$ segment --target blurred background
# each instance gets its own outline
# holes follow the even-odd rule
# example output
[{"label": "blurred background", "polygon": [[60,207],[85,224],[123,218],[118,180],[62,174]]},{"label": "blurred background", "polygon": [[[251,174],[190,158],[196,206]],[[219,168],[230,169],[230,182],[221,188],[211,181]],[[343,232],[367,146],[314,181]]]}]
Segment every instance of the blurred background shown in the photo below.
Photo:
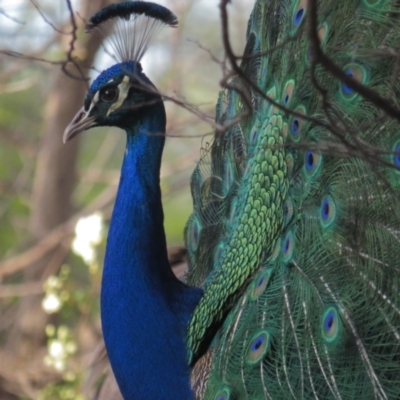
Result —
[{"label": "blurred background", "polygon": [[[83,33],[87,18],[112,1],[106,0],[0,0],[0,400],[23,399],[69,399],[78,400],[99,398],[102,385],[109,373],[101,336],[99,313],[99,292],[106,234],[119,177],[119,171],[125,144],[125,134],[121,131],[95,128],[63,146],[61,137],[65,128],[81,106],[90,81],[102,70],[112,65],[100,37]],[[161,92],[171,99],[167,101],[167,139],[161,174],[167,240],[179,260],[181,252],[175,250],[183,245],[183,230],[192,206],[189,187],[190,177],[201,151],[212,139],[214,112],[221,78],[226,74],[220,32],[218,0],[159,0],[179,17],[178,29],[164,28],[155,40],[143,61],[144,71]],[[236,55],[243,51],[248,18],[253,0],[233,0],[230,6],[230,36]],[[109,400],[115,397],[102,394]]]}]

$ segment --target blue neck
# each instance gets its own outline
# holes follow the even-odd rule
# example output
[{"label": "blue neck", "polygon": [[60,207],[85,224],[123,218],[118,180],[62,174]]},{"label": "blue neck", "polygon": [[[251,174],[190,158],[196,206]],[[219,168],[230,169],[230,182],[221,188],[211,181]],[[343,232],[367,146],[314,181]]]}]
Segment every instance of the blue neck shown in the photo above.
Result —
[{"label": "blue neck", "polygon": [[172,400],[180,399],[184,400],[193,398],[189,382],[190,369],[187,363],[186,329],[188,322],[201,293],[200,289],[190,288],[176,279],[168,263],[164,230],[159,175],[162,152],[164,144],[165,118],[164,105],[160,102],[144,109],[136,126],[127,129],[127,146],[122,168],[120,182],[109,231],[102,284],[101,303],[102,326],[106,346],[112,367],[121,391],[125,399]]}]

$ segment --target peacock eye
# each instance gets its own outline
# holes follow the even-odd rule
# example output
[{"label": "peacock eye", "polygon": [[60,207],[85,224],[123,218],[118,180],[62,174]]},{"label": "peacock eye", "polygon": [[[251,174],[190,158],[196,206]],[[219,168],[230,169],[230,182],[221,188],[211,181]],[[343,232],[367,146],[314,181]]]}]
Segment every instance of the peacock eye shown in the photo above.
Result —
[{"label": "peacock eye", "polygon": [[105,102],[111,102],[115,101],[118,96],[118,89],[113,87],[109,87],[101,90],[100,95],[100,99]]}]

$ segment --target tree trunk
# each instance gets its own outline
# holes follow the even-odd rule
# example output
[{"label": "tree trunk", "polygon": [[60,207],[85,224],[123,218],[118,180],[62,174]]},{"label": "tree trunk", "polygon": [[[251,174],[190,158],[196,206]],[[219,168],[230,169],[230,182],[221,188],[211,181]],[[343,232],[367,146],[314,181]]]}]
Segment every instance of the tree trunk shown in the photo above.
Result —
[{"label": "tree trunk", "polygon": [[[60,69],[55,76],[45,109],[44,122],[44,132],[41,146],[38,154],[33,189],[31,214],[30,219],[30,231],[33,242],[40,240],[60,224],[69,219],[73,213],[72,195],[76,182],[76,166],[79,147],[79,138],[65,145],[61,142],[64,130],[81,106],[88,86],[83,80],[73,79]],[[32,295],[24,298],[19,305],[18,319],[9,336],[7,346],[8,350],[25,357],[31,355],[34,350],[45,344],[46,337],[44,331],[48,318],[41,306],[42,295]],[[68,250],[61,245],[27,269],[24,276],[24,282],[41,281],[51,274],[56,273],[67,255]],[[87,42],[74,44],[79,54],[86,54],[84,60],[76,65],[70,63],[67,67],[67,71],[74,76],[80,76],[79,68],[86,75],[102,42],[100,35],[87,35]],[[111,2],[110,0],[82,0],[79,15],[89,16]],[[79,26],[78,32],[82,30],[83,24],[80,18],[75,18]],[[67,50],[72,37],[68,36]]]}]

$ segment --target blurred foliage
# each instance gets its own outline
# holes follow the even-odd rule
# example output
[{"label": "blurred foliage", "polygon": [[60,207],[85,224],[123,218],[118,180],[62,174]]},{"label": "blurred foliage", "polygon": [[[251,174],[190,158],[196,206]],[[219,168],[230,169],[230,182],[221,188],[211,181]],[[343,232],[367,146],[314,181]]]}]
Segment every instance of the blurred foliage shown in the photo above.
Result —
[{"label": "blurred foliage", "polygon": [[[71,36],[58,34],[38,11],[33,2],[26,0],[4,0],[0,8],[0,168],[0,259],[4,260],[22,253],[34,245],[29,227],[33,201],[32,187],[39,148],[43,145],[41,133],[46,123],[44,109],[59,65],[6,55],[6,51],[14,51],[48,60],[56,60],[64,57]],[[209,54],[223,60],[217,1],[160,0],[179,16],[180,28],[173,30],[165,29],[157,39],[143,62],[145,71],[161,92],[194,105],[210,117],[207,122],[170,101],[166,102],[168,121],[167,134],[174,137],[167,139],[161,174],[167,239],[169,244],[182,245],[183,229],[192,207],[189,187],[190,175],[200,154],[200,145],[210,140],[211,126],[222,72],[221,67]],[[14,390],[9,389],[1,382],[13,379],[0,368],[0,397],[7,392],[7,399],[26,398],[76,400],[85,399],[81,386],[90,374],[90,354],[101,338],[99,315],[99,294],[101,279],[101,270],[111,204],[102,210],[104,228],[100,239],[91,245],[95,251],[92,259],[88,260],[72,252],[41,281],[30,282],[22,271],[5,277],[0,288],[0,351],[6,352],[5,346],[18,317],[16,312],[20,299],[41,293],[43,307],[49,315],[50,323],[42,327],[47,339],[46,346],[28,357],[30,362],[35,359],[44,370],[43,379],[27,377],[30,366],[20,368],[15,374]],[[116,191],[125,140],[124,133],[104,128],[82,135],[74,201],[76,213],[99,199],[108,190]],[[247,21],[252,1],[233,1],[231,27],[232,43],[239,54],[243,47]],[[37,0],[37,5],[48,21],[65,32],[69,31],[69,18],[66,3]],[[100,70],[110,65],[110,61],[102,51],[97,57],[96,69]],[[59,246],[70,245],[75,232],[69,232]],[[79,1],[74,1],[74,9],[79,9]],[[45,368],[55,370],[53,375]],[[92,78],[97,72],[89,71]]]},{"label": "blurred foliage", "polygon": [[[0,258],[12,254],[21,249],[28,238],[27,226],[26,222],[30,212],[29,197],[31,189],[35,160],[35,148],[38,144],[40,128],[42,124],[41,109],[45,101],[47,85],[40,84],[45,80],[45,72],[34,65],[29,65],[28,71],[20,72],[11,78],[17,82],[22,80],[26,81],[26,88],[22,90],[6,92],[12,89],[12,83],[0,87],[4,89],[0,97],[0,213]],[[0,66],[0,76],[3,71]],[[30,73],[30,80],[26,80]],[[22,117],[20,111],[24,109]]]}]

